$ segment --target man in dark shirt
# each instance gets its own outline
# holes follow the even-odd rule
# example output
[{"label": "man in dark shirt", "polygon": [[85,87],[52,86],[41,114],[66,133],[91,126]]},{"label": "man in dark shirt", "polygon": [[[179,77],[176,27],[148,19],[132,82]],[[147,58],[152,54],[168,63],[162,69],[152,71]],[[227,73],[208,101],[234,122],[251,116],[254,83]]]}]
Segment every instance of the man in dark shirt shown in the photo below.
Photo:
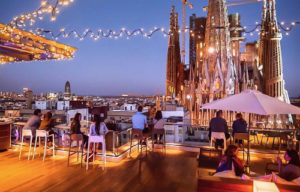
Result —
[{"label": "man in dark shirt", "polygon": [[[223,114],[221,110],[217,112],[216,117],[211,119],[209,126],[209,137],[211,137],[211,132],[224,132],[227,140],[229,137],[228,128],[226,120],[223,118]],[[218,148],[218,146],[222,146],[224,141],[222,140],[224,139],[216,139],[215,147]]]}]

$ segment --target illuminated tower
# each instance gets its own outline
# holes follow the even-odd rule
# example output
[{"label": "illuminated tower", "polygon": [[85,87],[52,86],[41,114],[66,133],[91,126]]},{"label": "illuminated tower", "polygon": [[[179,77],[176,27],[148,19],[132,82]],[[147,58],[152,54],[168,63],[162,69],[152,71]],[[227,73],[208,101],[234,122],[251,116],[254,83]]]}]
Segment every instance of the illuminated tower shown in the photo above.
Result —
[{"label": "illuminated tower", "polygon": [[166,95],[168,99],[175,97],[179,98],[181,101],[183,86],[184,64],[181,63],[180,51],[179,32],[178,19],[178,15],[179,14],[175,13],[175,8],[176,7],[172,6],[172,11],[170,15],[170,29],[169,33],[170,33],[168,45],[167,63],[166,76]]},{"label": "illuminated tower", "polygon": [[65,85],[64,99],[66,100],[70,100],[71,94],[70,82],[68,80]]},{"label": "illuminated tower", "polygon": [[226,1],[224,0],[209,0],[208,11],[206,24],[205,39],[205,46],[204,57],[205,61],[203,67],[202,73],[204,79],[202,87],[204,87],[207,95],[206,102],[211,101],[231,95],[235,93],[235,87],[237,87],[236,71],[235,66],[232,59],[232,54],[230,34],[230,28],[228,20]]},{"label": "illuminated tower", "polygon": [[282,62],[281,47],[280,42],[282,38],[282,35],[279,30],[277,22],[275,3],[275,0],[265,0],[263,6],[262,22],[260,40],[260,64],[264,67],[262,67],[264,87],[264,93],[273,97],[275,97],[289,103],[289,99],[288,94],[284,87],[283,71]]}]

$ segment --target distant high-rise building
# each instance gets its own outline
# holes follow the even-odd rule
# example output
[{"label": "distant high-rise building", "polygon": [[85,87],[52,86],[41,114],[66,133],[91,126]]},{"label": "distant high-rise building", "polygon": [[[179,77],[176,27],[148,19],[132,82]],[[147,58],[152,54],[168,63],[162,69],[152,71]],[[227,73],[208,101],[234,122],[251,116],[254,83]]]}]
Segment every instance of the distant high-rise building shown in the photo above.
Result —
[{"label": "distant high-rise building", "polygon": [[33,95],[33,91],[27,88],[23,88],[23,95],[26,100],[26,105],[27,109],[32,109]]},{"label": "distant high-rise building", "polygon": [[170,29],[169,33],[170,33],[168,45],[167,63],[166,76],[166,95],[167,99],[173,98],[176,97],[180,100],[181,100],[183,88],[184,70],[184,64],[181,63],[180,51],[179,32],[178,19],[178,15],[179,14],[175,13],[175,8],[176,7],[172,6],[172,11],[170,15]]},{"label": "distant high-rise building", "polygon": [[65,85],[64,99],[66,100],[70,100],[71,96],[71,90],[70,83],[68,80]]}]

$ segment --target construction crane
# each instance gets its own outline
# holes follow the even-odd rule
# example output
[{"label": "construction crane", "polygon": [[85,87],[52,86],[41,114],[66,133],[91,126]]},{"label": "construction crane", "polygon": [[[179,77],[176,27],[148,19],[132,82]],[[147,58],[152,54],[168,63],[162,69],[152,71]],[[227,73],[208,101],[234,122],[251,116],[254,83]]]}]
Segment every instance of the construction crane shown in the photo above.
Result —
[{"label": "construction crane", "polygon": [[181,56],[182,54],[182,63],[185,64],[185,52],[186,54],[185,49],[185,29],[186,13],[186,6],[189,6],[192,10],[193,6],[191,3],[187,2],[187,0],[181,0],[182,2],[183,7],[182,20],[182,49],[181,54],[182,52]]},{"label": "construction crane", "polygon": [[[258,2],[261,2],[265,0],[246,0],[248,1],[243,1],[239,2],[231,3],[226,4],[227,7],[232,6],[242,5],[247,4]],[[208,7],[206,6],[207,7],[203,7],[203,10],[204,12],[207,11]]]}]

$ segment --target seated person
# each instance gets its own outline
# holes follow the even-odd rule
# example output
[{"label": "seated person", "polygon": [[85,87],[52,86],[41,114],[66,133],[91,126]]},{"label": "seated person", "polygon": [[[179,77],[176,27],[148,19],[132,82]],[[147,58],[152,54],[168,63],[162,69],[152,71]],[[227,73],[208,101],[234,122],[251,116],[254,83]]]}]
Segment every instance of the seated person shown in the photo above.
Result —
[{"label": "seated person", "polygon": [[91,136],[95,136],[106,135],[108,133],[108,129],[105,123],[104,124],[104,119],[99,116],[101,115],[96,115],[98,114],[94,115],[94,122],[95,123],[91,124],[90,129]]},{"label": "seated person", "polygon": [[51,129],[54,127],[54,120],[52,118],[52,114],[51,112],[47,112],[44,116],[44,118],[41,122],[41,124],[39,128],[39,130],[45,130],[49,132],[49,135],[56,133]]},{"label": "seated person", "polygon": [[238,150],[237,146],[233,145],[229,145],[225,152],[225,155],[222,157],[216,172],[220,172],[228,170],[234,170],[236,176],[242,176],[242,175],[244,172],[244,167],[242,161],[237,157],[238,151]]},{"label": "seated person", "polygon": [[143,141],[145,142],[142,142],[144,134],[147,134],[149,131],[147,127],[147,118],[142,112],[144,107],[140,106],[139,105],[138,110],[132,117],[132,127],[133,125],[132,134],[137,133],[140,141],[141,142],[144,144],[147,142]]},{"label": "seated person", "polygon": [[[104,119],[99,116],[101,115],[96,115],[98,114],[94,115],[94,120],[93,118],[94,123],[92,125],[91,123],[90,130],[90,136],[99,136],[103,135],[104,136],[108,133],[108,129],[104,122]],[[90,152],[89,156],[94,152],[93,150],[93,146],[91,143],[90,148]],[[99,148],[98,147],[98,144],[97,142],[95,149]],[[93,159],[89,159],[90,162]]]},{"label": "seated person", "polygon": [[[209,124],[209,138],[211,138],[211,133],[214,132],[224,132],[226,139],[227,140],[230,136],[228,132],[228,128],[226,120],[223,117],[223,113],[221,110],[216,113],[216,117],[211,119],[210,123]],[[223,139],[216,139],[215,148],[218,149],[218,145],[219,146],[223,147],[223,143],[224,143]]]},{"label": "seated person", "polygon": [[155,141],[153,142],[157,143],[158,139],[159,136],[159,142],[162,143],[162,138],[164,131],[164,119],[162,117],[162,113],[161,111],[157,111],[155,117],[155,119],[153,121],[154,126],[152,132],[153,130],[154,135],[154,139]]},{"label": "seated person", "polygon": [[278,167],[279,176],[284,179],[288,181],[291,181],[295,179],[300,177],[300,162],[298,153],[294,150],[287,150],[284,156],[284,158],[288,163],[288,165],[283,168],[282,163],[282,161],[280,157],[277,157]]},{"label": "seated person", "polygon": [[[237,133],[245,133],[247,132],[246,128],[247,130],[247,123],[243,118],[241,113],[237,113],[236,115],[236,119],[233,123],[232,128],[232,135],[234,138],[234,134]],[[242,144],[242,140],[235,140],[235,144],[236,143]]]},{"label": "seated person", "polygon": [[34,113],[28,120],[23,129],[29,129],[31,130],[34,137],[35,137],[36,133],[36,131],[40,126],[41,122],[41,118],[42,114],[40,109],[36,109],[34,112]]}]

